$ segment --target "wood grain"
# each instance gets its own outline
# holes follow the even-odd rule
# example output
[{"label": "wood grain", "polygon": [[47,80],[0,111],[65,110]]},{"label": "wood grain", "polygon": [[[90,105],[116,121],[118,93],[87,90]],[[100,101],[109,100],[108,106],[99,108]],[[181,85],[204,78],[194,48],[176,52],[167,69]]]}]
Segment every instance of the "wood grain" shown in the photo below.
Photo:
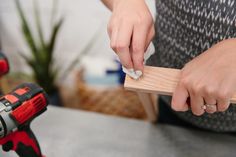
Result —
[{"label": "wood grain", "polygon": [[[157,67],[145,66],[144,69],[144,75],[139,80],[135,80],[131,78],[128,76],[126,76],[124,87],[126,89],[138,92],[151,93],[165,95],[172,95],[174,91],[180,77],[180,70],[178,69],[165,68]],[[231,103],[236,103],[236,92],[231,99]]]}]

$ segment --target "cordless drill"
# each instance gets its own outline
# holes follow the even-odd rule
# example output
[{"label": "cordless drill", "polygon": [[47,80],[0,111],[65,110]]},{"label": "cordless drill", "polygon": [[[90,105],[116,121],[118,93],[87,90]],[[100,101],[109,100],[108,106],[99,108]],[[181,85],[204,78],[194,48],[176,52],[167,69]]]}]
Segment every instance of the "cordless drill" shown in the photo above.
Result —
[{"label": "cordless drill", "polygon": [[36,85],[31,83],[25,83],[18,86],[10,93],[5,95],[0,98],[0,143],[4,151],[8,151],[12,150],[16,152],[19,157],[43,157],[38,142],[30,128],[31,121],[45,111],[46,111],[48,102],[47,96],[43,89]]},{"label": "cordless drill", "polygon": [[[15,88],[13,91],[7,94],[0,97],[0,145],[2,145],[2,149],[7,152],[11,150],[15,151],[19,157],[43,157],[38,142],[31,129],[30,126],[31,121],[42,113],[47,109],[48,100],[47,95],[42,88],[35,84],[31,83],[24,83]],[[5,56],[0,52],[0,76],[6,74],[9,70],[9,65],[7,60]]]}]

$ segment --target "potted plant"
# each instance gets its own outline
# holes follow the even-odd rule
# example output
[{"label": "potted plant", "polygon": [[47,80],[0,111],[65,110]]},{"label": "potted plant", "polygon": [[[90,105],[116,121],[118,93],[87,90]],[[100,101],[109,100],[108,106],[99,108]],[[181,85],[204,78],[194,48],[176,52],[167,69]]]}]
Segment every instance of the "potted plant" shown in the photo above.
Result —
[{"label": "potted plant", "polygon": [[54,21],[56,10],[56,5],[54,0],[54,8],[52,12],[52,21],[51,32],[50,36],[48,40],[45,39],[41,23],[40,14],[38,7],[35,0],[34,1],[34,12],[35,24],[37,32],[37,35],[33,34],[28,21],[23,10],[19,0],[15,0],[17,10],[21,23],[21,27],[23,34],[25,40],[29,48],[31,53],[31,57],[26,56],[21,52],[20,54],[32,70],[34,79],[40,86],[44,88],[47,93],[49,94],[51,103],[54,105],[61,105],[61,103],[57,85],[56,86],[55,82],[57,75],[57,69],[53,68],[54,61],[53,56],[58,35],[60,29],[63,23],[63,17],[56,21]]}]

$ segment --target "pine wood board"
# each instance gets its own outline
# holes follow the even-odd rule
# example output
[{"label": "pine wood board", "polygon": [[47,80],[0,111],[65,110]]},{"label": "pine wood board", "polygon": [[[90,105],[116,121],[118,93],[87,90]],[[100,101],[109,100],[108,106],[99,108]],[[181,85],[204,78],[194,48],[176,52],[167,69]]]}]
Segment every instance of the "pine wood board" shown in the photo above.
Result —
[{"label": "pine wood board", "polygon": [[[128,76],[126,76],[125,83],[124,85],[125,89],[138,92],[151,93],[163,95],[172,95],[175,89],[180,77],[180,70],[178,69],[165,68],[159,67],[145,66],[144,69],[144,74],[140,79],[136,80],[133,79]],[[231,99],[231,103],[236,103],[236,92]]]}]

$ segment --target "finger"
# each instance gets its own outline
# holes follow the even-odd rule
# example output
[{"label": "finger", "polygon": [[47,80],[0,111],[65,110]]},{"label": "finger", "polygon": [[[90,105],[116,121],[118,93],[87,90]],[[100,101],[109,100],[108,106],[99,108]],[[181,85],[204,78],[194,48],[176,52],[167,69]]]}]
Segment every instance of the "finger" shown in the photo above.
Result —
[{"label": "finger", "polygon": [[173,93],[171,105],[173,110],[174,109],[176,111],[186,111],[190,108],[189,107],[187,103],[187,99],[188,101],[189,94],[187,90],[183,85],[179,83],[176,88],[174,93]]},{"label": "finger", "polygon": [[118,30],[118,27],[113,27],[112,30],[109,31],[110,42],[110,46],[116,53],[116,42],[119,28]]},{"label": "finger", "polygon": [[230,103],[230,99],[226,97],[218,97],[217,102],[217,110],[221,112],[222,112],[226,111],[229,107]]},{"label": "finger", "polygon": [[202,115],[205,111],[206,108],[204,108],[205,106],[203,97],[197,94],[194,94],[190,92],[190,93],[191,109],[193,114],[197,116],[198,116]]},{"label": "finger", "polygon": [[129,69],[133,68],[133,65],[131,57],[129,50],[131,37],[132,35],[132,25],[126,25],[123,23],[121,23],[118,29],[114,29],[112,32],[111,46],[113,49],[117,54],[120,60],[121,64],[125,67]]},{"label": "finger", "polygon": [[217,110],[217,105],[215,104],[216,105],[207,104],[205,105],[206,107],[205,111],[208,113],[212,114],[216,112]]},{"label": "finger", "polygon": [[110,21],[109,24],[107,26],[107,32],[110,39],[111,41],[112,31],[114,29],[112,24],[111,23]]},{"label": "finger", "polygon": [[146,51],[152,40],[155,34],[154,24],[153,26],[152,24],[152,26],[147,37],[146,43],[145,46],[145,51]]},{"label": "finger", "polygon": [[131,46],[132,51],[131,56],[132,54],[132,59],[135,71],[143,71],[144,52],[145,48],[146,40],[147,38],[148,28],[142,25],[139,25],[134,27],[132,39],[132,48]]},{"label": "finger", "polygon": [[206,108],[205,112],[206,111],[208,113],[215,113],[217,110],[217,100],[212,97],[204,97]]},{"label": "finger", "polygon": [[223,112],[227,110],[229,108],[230,104],[230,100],[233,96],[233,92],[231,91],[234,91],[234,87],[236,86],[232,86],[231,82],[233,82],[233,80],[229,80],[227,81],[222,81],[220,85],[219,84],[219,89],[217,93],[215,94],[217,99],[217,109],[219,112]]}]

